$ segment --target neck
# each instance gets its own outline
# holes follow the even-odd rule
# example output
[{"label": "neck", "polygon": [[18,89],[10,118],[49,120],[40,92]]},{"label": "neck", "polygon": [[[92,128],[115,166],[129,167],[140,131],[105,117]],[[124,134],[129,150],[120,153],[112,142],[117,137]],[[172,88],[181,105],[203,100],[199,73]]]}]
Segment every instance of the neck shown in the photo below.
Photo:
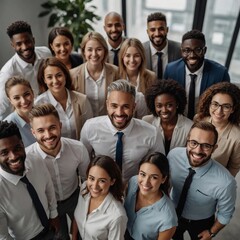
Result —
[{"label": "neck", "polygon": [[111,47],[115,49],[119,47],[119,46],[122,42],[122,37],[120,38],[116,41],[112,41],[112,40],[108,38],[108,41]]},{"label": "neck", "polygon": [[56,157],[59,152],[61,148],[61,138],[54,149],[46,149],[40,145],[40,147],[42,150],[43,151],[47,154],[53,157]]}]

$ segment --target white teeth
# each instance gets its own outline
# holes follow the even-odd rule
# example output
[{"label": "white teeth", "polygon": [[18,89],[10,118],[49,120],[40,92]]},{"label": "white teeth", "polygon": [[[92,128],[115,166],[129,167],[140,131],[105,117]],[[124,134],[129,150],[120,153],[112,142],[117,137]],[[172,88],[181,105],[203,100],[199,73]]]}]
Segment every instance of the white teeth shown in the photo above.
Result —
[{"label": "white teeth", "polygon": [[10,162],[8,163],[12,166],[17,166],[20,162],[20,160],[19,160],[15,162]]}]

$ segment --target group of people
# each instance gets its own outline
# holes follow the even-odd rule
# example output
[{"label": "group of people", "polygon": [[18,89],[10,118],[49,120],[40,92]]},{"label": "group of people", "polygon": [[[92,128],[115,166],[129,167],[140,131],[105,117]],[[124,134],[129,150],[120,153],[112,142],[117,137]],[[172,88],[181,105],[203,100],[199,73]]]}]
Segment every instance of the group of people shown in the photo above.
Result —
[{"label": "group of people", "polygon": [[123,33],[125,26],[122,18],[117,12],[110,12],[104,18],[104,29],[107,35],[106,40],[99,32],[89,32],[84,36],[80,45],[81,54],[73,52],[73,38],[70,31],[63,27],[56,27],[51,30],[48,37],[48,47],[34,47],[34,39],[30,25],[22,20],[11,24],[7,30],[11,43],[16,53],[3,67],[0,72],[0,194],[0,239],[31,240],[70,239],[70,233],[73,240],[84,239],[135,239],[182,240],[187,230],[192,240],[200,239],[207,240],[215,236],[230,220],[233,214],[236,198],[236,182],[234,178],[240,169],[240,142],[238,138],[240,131],[240,89],[230,82],[230,78],[226,68],[214,61],[204,58],[207,50],[204,34],[197,30],[191,30],[183,35],[181,44],[167,38],[168,28],[165,14],[158,12],[150,14],[147,19],[147,33],[150,40],[142,44],[139,39],[123,37]]}]

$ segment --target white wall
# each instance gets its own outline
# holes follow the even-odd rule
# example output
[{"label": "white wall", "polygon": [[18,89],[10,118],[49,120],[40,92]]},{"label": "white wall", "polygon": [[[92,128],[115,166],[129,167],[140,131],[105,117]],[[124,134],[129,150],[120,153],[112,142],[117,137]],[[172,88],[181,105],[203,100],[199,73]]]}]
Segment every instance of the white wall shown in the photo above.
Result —
[{"label": "white wall", "polygon": [[7,60],[15,53],[11,46],[9,38],[6,32],[7,27],[13,22],[18,20],[22,20],[27,21],[31,25],[33,34],[35,38],[36,46],[45,45],[47,46],[48,29],[47,28],[48,17],[38,18],[38,14],[44,9],[41,7],[41,3],[46,2],[46,0],[0,0],[0,40],[1,44],[0,51],[0,69],[4,65]]}]

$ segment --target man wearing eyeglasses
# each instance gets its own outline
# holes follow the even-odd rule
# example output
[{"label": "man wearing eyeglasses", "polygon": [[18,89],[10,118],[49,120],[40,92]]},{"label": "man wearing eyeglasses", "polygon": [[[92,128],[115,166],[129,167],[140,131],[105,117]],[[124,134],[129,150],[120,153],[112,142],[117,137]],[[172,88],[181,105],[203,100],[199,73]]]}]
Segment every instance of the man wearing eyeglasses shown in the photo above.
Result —
[{"label": "man wearing eyeglasses", "polygon": [[211,158],[212,154],[217,147],[218,134],[214,126],[208,122],[196,122],[191,128],[188,137],[186,148],[176,148],[170,151],[168,155],[169,162],[171,173],[171,180],[172,184],[171,197],[175,205],[179,220],[177,229],[173,238],[175,240],[183,240],[184,231],[188,231],[192,240],[200,239],[203,240],[208,240],[213,238],[225,225],[229,223],[235,209],[236,193],[236,182],[232,175],[221,165]]},{"label": "man wearing eyeglasses", "polygon": [[204,58],[207,50],[204,34],[198,30],[191,30],[183,35],[182,40],[181,48],[181,52],[182,58],[176,61],[169,63],[166,68],[164,75],[164,79],[173,79],[180,83],[185,88],[188,98],[188,104],[186,108],[186,113],[189,118],[192,119],[195,113],[196,108],[200,95],[210,86],[216,83],[224,81],[230,82],[230,78],[228,72],[226,68],[220,64],[214,61]]}]

